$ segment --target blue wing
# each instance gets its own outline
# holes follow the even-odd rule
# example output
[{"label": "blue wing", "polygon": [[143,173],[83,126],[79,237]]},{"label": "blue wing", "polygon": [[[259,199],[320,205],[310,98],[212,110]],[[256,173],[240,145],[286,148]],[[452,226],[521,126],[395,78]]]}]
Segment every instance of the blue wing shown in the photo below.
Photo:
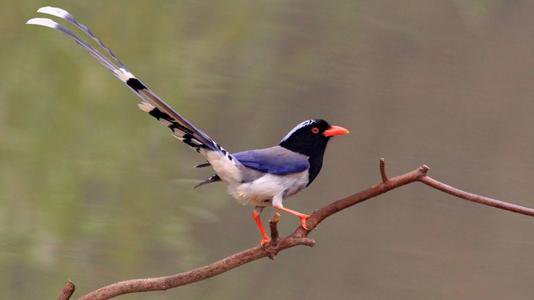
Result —
[{"label": "blue wing", "polygon": [[278,146],[269,148],[257,150],[252,150],[234,153],[234,157],[246,167],[262,172],[278,175],[284,175],[303,172],[309,168],[308,158],[306,156],[299,154]]}]

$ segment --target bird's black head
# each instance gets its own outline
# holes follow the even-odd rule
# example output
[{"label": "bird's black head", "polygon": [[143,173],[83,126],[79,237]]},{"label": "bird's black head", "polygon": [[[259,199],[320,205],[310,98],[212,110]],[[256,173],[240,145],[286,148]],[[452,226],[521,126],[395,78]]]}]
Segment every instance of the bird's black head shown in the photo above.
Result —
[{"label": "bird's black head", "polygon": [[320,171],[322,166],[323,157],[327,144],[332,136],[348,134],[348,130],[340,126],[330,125],[327,121],[320,119],[312,119],[302,122],[295,127],[280,141],[280,146],[290,150],[307,156],[310,164],[308,186],[313,181]]},{"label": "bird's black head", "polygon": [[322,156],[324,153],[327,144],[331,137],[338,135],[342,135],[350,132],[342,127],[330,125],[327,121],[320,119],[310,119],[299,124],[295,127],[284,137],[280,143],[280,146],[305,155],[309,157]]}]

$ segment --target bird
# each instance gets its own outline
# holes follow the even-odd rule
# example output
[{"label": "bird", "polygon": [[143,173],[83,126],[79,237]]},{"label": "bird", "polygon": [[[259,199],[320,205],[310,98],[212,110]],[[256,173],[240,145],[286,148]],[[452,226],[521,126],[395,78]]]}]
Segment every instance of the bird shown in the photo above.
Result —
[{"label": "bird", "polygon": [[[303,228],[308,229],[307,221],[309,215],[284,207],[284,201],[310,185],[321,171],[325,150],[330,139],[336,136],[348,134],[349,130],[341,126],[333,125],[322,119],[309,119],[298,124],[283,137],[278,145],[262,149],[257,149],[231,153],[223,148],[203,131],[185,118],[170,106],[129,70],[115,54],[85,25],[81,23],[69,12],[61,8],[47,6],[41,8],[36,12],[60,18],[66,21],[73,27],[84,33],[87,40],[82,39],[71,29],[49,18],[31,18],[26,24],[48,27],[61,32],[84,49],[136,94],[140,99],[138,107],[167,127],[176,138],[195,150],[205,158],[206,162],[198,165],[199,168],[210,167],[216,173],[194,187],[217,182],[224,182],[227,186],[228,193],[240,203],[253,206],[252,216],[261,234],[260,244],[264,246],[271,241],[263,226],[260,215],[265,207],[272,207],[278,211],[282,211],[298,217]],[[92,40],[97,47],[92,46],[88,41]]]}]

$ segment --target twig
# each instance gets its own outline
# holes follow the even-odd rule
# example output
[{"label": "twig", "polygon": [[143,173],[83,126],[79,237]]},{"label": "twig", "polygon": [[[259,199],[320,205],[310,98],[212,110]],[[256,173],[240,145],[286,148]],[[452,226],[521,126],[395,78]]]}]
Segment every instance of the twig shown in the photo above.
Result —
[{"label": "twig", "polygon": [[267,252],[267,256],[273,261],[275,257],[278,253],[277,247],[279,240],[279,235],[278,228],[277,226],[281,216],[278,212],[275,212],[275,213],[272,217],[269,222],[271,234],[271,240],[267,245],[263,246],[264,250]]},{"label": "twig", "polygon": [[65,285],[58,297],[58,300],[67,300],[71,297],[75,290],[75,286],[71,280],[68,280]]},{"label": "twig", "polygon": [[385,159],[383,158],[381,158],[379,164],[380,173],[381,177],[383,183],[385,183],[389,180],[388,179],[385,168]]},{"label": "twig", "polygon": [[277,212],[275,212],[270,221],[269,220],[271,235],[271,244],[272,242],[275,246],[278,242],[279,238],[279,234],[277,226],[278,222],[279,223],[281,215]]},{"label": "twig", "polygon": [[316,242],[308,237],[309,233],[315,229],[319,223],[328,217],[340,211],[369,199],[376,197],[393,189],[415,182],[421,182],[433,188],[463,199],[498,208],[534,217],[534,209],[466,192],[445,184],[426,175],[430,167],[424,165],[410,172],[391,178],[387,177],[385,171],[385,161],[381,158],[380,165],[380,170],[382,182],[362,191],[331,203],[313,212],[307,222],[308,230],[299,226],[288,236],[280,239],[278,235],[277,220],[271,220],[270,224],[272,240],[277,242],[271,242],[267,249],[257,246],[232,255],[208,265],[192,270],[168,276],[155,278],[135,279],[114,283],[89,293],[81,297],[82,300],[95,300],[108,299],[121,295],[131,293],[164,290],[181,286],[209,278],[233,269],[247,263],[266,257],[273,257],[282,250],[301,245],[314,246]]},{"label": "twig", "polygon": [[534,209],[499,200],[463,191],[441,182],[434,179],[428,176],[424,176],[419,179],[419,181],[429,186],[449,194],[466,200],[493,207],[513,212],[530,216],[534,216]]}]

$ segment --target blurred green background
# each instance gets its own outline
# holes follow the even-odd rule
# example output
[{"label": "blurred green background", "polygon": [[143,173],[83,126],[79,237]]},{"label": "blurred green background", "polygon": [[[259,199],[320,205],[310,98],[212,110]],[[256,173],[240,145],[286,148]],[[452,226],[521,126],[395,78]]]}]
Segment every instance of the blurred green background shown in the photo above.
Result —
[{"label": "blurred green background", "polygon": [[[240,206],[229,197],[221,184],[194,190],[190,187],[211,173],[191,167],[202,159],[169,135],[168,131],[136,108],[137,98],[86,53],[57,32],[23,25],[41,5],[63,6],[94,30],[140,78],[171,104],[232,152],[276,144],[297,122],[317,116],[351,129],[351,135],[335,139],[328,148],[322,173],[310,188],[288,201],[289,207],[306,212],[379,181],[378,157],[386,157],[390,176],[428,163],[433,177],[464,189],[534,207],[534,143],[534,33],[534,1],[475,0],[213,1],[125,0],[103,1],[28,1],[2,0],[0,19],[0,299],[52,299],[70,277],[78,286],[77,296],[111,282],[131,278],[166,275],[199,266],[256,244],[260,238],[250,216],[251,208]],[[336,215],[312,234],[318,243],[314,249],[295,248],[281,254],[275,261],[264,259],[209,280],[165,292],[127,296],[123,299],[534,299],[534,221],[526,217],[462,201],[414,183]],[[298,224],[295,217],[282,215],[282,231],[287,233]]]}]

